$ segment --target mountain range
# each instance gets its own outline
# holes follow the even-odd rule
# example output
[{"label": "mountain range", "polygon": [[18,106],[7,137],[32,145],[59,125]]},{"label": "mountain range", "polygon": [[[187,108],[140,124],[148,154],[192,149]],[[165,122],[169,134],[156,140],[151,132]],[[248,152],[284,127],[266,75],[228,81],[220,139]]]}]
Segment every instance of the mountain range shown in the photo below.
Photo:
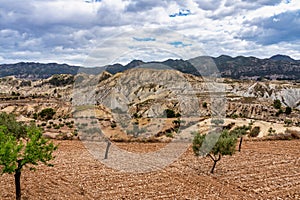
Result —
[{"label": "mountain range", "polygon": [[36,79],[47,78],[55,74],[70,74],[74,75],[80,72],[91,74],[98,74],[104,71],[114,74],[120,72],[146,64],[152,66],[162,65],[174,69],[181,71],[181,72],[196,75],[200,75],[194,66],[195,64],[201,66],[201,62],[208,59],[213,62],[218,69],[222,77],[237,79],[260,79],[264,78],[267,79],[290,80],[300,80],[300,60],[295,60],[288,56],[284,55],[275,55],[269,58],[263,59],[252,57],[236,56],[238,57],[231,57],[227,55],[222,55],[218,57],[199,56],[196,60],[200,63],[196,64],[194,58],[192,63],[191,60],[174,59],[170,59],[160,62],[144,62],[140,60],[134,60],[127,64],[126,65],[118,64],[109,65],[101,67],[87,67],[73,66],[66,64],[48,63],[22,62],[14,64],[0,64],[0,77],[13,76],[20,78]]}]

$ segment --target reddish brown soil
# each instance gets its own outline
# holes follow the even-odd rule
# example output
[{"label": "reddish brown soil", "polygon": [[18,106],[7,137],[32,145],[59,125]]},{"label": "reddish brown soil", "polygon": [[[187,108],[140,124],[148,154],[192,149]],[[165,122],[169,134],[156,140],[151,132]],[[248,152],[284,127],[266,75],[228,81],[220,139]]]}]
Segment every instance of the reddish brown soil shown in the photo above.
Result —
[{"label": "reddish brown soil", "polygon": [[[56,165],[52,167],[39,166],[36,172],[32,172],[27,169],[23,171],[21,179],[23,199],[239,199],[300,199],[300,140],[292,141],[245,141],[241,154],[237,151],[236,155],[223,157],[218,164],[214,175],[208,173],[213,162],[208,158],[198,158],[193,155],[191,148],[178,160],[163,170],[144,174],[132,174],[115,171],[106,167],[91,156],[80,141],[54,141],[60,144],[59,149],[56,153],[56,159],[52,162]],[[0,178],[0,199],[14,199],[14,175],[3,174]],[[136,152],[141,150],[146,152],[152,149],[156,149],[164,144],[151,143],[129,144],[117,144],[124,149],[129,149]]]}]

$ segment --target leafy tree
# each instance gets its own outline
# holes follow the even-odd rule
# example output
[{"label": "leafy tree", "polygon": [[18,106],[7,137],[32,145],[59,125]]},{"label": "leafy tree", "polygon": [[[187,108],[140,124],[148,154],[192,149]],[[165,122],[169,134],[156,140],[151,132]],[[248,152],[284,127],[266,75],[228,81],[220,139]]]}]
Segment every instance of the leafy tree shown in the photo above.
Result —
[{"label": "leafy tree", "polygon": [[[201,156],[206,156],[210,157],[213,161],[214,163],[212,167],[210,172],[213,173],[216,165],[218,161],[220,161],[222,156],[225,155],[231,155],[235,152],[235,148],[237,141],[237,140],[236,136],[232,135],[231,136],[227,130],[223,130],[221,134],[220,135],[215,132],[207,133],[212,135],[206,139],[206,135],[202,135],[198,133],[195,136],[193,140],[193,150],[196,156],[203,155]],[[211,149],[210,146],[216,141],[217,139],[217,141],[213,147]],[[218,138],[215,137],[220,137]]]},{"label": "leafy tree", "polygon": [[[41,130],[34,125],[26,126],[15,121],[7,121],[6,124],[0,126],[0,163],[2,174],[7,173],[11,174],[14,173],[15,180],[16,198],[17,200],[21,200],[21,172],[24,166],[30,165],[30,170],[35,170],[34,165],[38,165],[39,163],[43,163],[49,166],[53,166],[47,162],[53,159],[52,152],[58,148],[55,145],[47,139],[43,138]],[[25,134],[21,134],[16,131],[9,128],[13,124],[17,124],[21,127],[25,129]],[[9,119],[10,115],[6,115]]]},{"label": "leafy tree", "polygon": [[286,107],[285,114],[287,115],[291,114],[292,110],[292,108],[290,107]]},{"label": "leafy tree", "polygon": [[260,131],[260,127],[259,126],[255,126],[250,132],[250,134],[249,132],[250,137],[257,137],[259,135]]},{"label": "leafy tree", "polygon": [[2,112],[1,114],[0,112],[0,126],[4,126],[8,129],[6,130],[15,136],[13,137],[16,137],[16,139],[20,139],[22,137],[26,136],[26,127],[21,123],[16,121],[16,119],[14,115],[5,113],[6,112]]},{"label": "leafy tree", "polygon": [[56,112],[55,112],[53,108],[46,108],[42,110],[38,115],[43,119],[49,120],[52,119]]},{"label": "leafy tree", "polygon": [[278,117],[279,115],[283,113],[283,110],[280,108],[276,113],[275,115]]},{"label": "leafy tree", "polygon": [[167,109],[163,112],[165,112],[167,118],[174,118],[176,114],[175,115],[175,111],[170,109]]},{"label": "leafy tree", "polygon": [[279,109],[281,108],[281,101],[279,99],[275,99],[277,100],[274,100],[273,104],[274,108]]},{"label": "leafy tree", "polygon": [[243,136],[246,135],[249,130],[251,130],[252,126],[250,125],[247,126],[243,125],[244,126],[239,126],[230,131],[230,135],[237,136],[235,137],[240,138],[239,147],[238,151],[240,152],[241,150],[243,140]]}]

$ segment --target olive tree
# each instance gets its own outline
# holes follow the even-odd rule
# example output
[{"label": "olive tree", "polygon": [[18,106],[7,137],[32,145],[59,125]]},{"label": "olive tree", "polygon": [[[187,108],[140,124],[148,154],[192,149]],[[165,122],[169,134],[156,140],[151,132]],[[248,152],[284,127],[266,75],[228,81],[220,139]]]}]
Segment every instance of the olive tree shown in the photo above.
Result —
[{"label": "olive tree", "polygon": [[[28,165],[30,166],[30,170],[35,170],[34,166],[43,163],[48,166],[52,166],[49,161],[53,159],[52,152],[58,148],[53,143],[43,137],[41,130],[34,125],[27,126],[16,121],[12,115],[2,114],[1,115],[5,120],[0,120],[0,163],[2,174],[6,173],[10,174],[14,174],[15,179],[15,183],[16,199],[19,200],[21,199],[21,172],[23,168]],[[21,129],[11,129],[12,125],[13,124]],[[20,130],[24,131],[21,135],[19,132]],[[7,118],[4,116],[7,115]]]},{"label": "olive tree", "polygon": [[210,172],[213,173],[215,168],[218,161],[220,161],[222,156],[225,155],[230,155],[234,154],[237,141],[237,137],[234,135],[229,134],[229,133],[226,129],[219,134],[215,132],[212,132],[208,133],[208,137],[205,135],[199,133],[195,134],[193,141],[193,150],[196,156],[207,156],[211,158],[213,162],[214,162]]}]

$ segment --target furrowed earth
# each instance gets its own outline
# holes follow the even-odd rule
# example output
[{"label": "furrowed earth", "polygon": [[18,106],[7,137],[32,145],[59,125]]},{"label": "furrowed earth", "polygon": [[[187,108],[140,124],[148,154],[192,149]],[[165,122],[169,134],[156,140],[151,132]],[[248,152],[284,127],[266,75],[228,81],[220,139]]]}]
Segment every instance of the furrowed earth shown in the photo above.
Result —
[{"label": "furrowed earth", "polygon": [[[207,157],[195,157],[191,147],[176,161],[163,169],[147,173],[124,173],[109,168],[94,158],[79,140],[54,140],[55,144],[59,144],[59,148],[55,153],[56,158],[52,162],[55,167],[38,166],[36,172],[30,171],[27,167],[22,173],[21,181],[23,199],[240,199],[300,199],[300,161],[299,157],[300,151],[300,140],[268,141],[257,141],[245,140],[241,152],[237,152],[232,156],[224,156],[218,164],[214,174],[208,173],[213,162]],[[157,150],[164,146],[164,143],[116,143],[119,147],[129,151],[143,153]],[[14,175],[3,174],[0,179],[0,199],[7,200],[14,199]]]}]

